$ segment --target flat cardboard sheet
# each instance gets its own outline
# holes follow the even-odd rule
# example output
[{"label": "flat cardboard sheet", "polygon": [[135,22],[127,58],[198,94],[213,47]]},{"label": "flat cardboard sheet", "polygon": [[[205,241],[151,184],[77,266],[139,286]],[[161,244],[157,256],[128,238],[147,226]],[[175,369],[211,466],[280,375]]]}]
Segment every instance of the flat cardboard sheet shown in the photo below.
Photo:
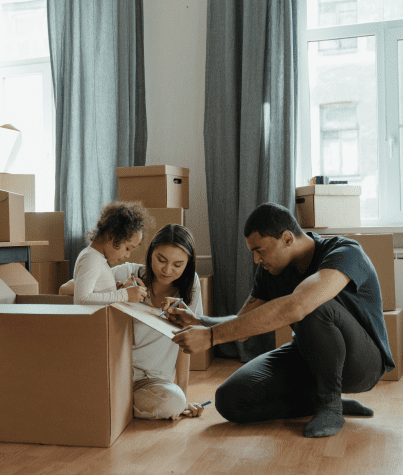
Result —
[{"label": "flat cardboard sheet", "polygon": [[171,339],[176,335],[172,331],[177,331],[182,328],[168,321],[165,316],[161,317],[157,316],[161,313],[161,309],[155,309],[144,304],[136,303],[113,303],[111,306],[142,322]]}]

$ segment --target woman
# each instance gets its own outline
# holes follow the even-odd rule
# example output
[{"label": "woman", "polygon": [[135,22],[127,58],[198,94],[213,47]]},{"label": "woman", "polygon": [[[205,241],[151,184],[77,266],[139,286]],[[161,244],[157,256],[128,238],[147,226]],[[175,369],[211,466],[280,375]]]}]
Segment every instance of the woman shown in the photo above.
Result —
[{"label": "woman", "polygon": [[[195,417],[201,415],[203,408],[197,404],[186,403],[186,395],[188,383],[190,355],[186,354],[167,337],[137,320],[133,319],[134,332],[133,357],[134,417],[154,419],[178,419],[181,414]],[[156,308],[164,307],[169,298],[182,298],[196,316],[203,314],[199,279],[195,271],[195,249],[193,237],[185,227],[172,223],[162,228],[154,237],[147,252],[145,265],[131,263],[127,262],[111,269],[116,282],[126,282],[123,286],[128,289],[133,280],[142,287],[148,288],[144,303]],[[60,293],[76,293],[73,282],[70,281],[62,286]],[[175,369],[177,385],[174,383]]]}]

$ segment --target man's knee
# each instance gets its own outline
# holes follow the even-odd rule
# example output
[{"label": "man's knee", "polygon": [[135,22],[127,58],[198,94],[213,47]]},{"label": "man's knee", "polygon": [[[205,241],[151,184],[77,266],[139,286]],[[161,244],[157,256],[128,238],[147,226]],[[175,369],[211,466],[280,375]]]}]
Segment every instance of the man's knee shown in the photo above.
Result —
[{"label": "man's knee", "polygon": [[215,406],[220,415],[230,422],[240,423],[245,422],[243,415],[250,408],[253,403],[249,400],[253,390],[249,387],[231,384],[231,382],[226,381],[216,390],[215,399]]},{"label": "man's knee", "polygon": [[328,301],[318,307],[313,311],[309,314],[305,316],[302,320],[298,322],[293,325],[294,332],[297,334],[302,331],[306,330],[310,331],[314,329],[319,329],[323,328],[328,325],[334,323],[335,313],[335,302],[332,298],[332,300]]}]

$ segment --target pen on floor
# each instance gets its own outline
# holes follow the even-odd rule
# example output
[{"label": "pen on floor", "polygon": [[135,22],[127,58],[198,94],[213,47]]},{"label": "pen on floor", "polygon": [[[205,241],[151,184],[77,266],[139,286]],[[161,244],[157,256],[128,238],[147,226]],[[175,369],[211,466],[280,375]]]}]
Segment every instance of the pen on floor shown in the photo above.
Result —
[{"label": "pen on floor", "polygon": [[204,407],[212,403],[210,402],[212,401],[207,401],[199,405],[202,407]]},{"label": "pen on floor", "polygon": [[160,317],[164,315],[168,312],[169,308],[177,307],[182,301],[183,303],[183,299],[181,298],[179,299],[166,310],[164,311],[159,315]]}]

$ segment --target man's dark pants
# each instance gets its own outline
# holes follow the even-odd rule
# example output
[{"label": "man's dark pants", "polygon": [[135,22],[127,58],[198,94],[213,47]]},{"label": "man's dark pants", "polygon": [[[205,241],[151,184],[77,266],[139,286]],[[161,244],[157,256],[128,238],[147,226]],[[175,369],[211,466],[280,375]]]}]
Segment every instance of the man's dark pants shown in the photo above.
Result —
[{"label": "man's dark pants", "polygon": [[257,357],[238,370],[217,389],[216,396],[216,409],[226,419],[233,422],[243,423],[305,416],[313,414],[315,405],[330,402],[340,397],[341,393],[358,393],[371,390],[382,377],[384,370],[382,358],[380,351],[366,331],[342,305],[333,299],[320,306],[300,322],[294,324],[295,342],[286,344],[275,350]]}]

